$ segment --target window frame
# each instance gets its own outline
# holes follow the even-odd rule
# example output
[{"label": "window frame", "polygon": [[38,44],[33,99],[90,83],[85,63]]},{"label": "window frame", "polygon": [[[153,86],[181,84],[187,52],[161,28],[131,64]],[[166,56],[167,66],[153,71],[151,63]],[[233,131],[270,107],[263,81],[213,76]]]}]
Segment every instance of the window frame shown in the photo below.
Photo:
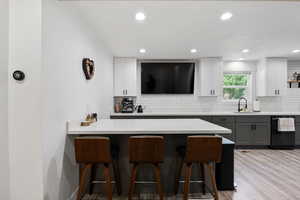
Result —
[{"label": "window frame", "polygon": [[[224,99],[224,88],[245,88],[246,90],[246,95],[244,97],[249,101],[247,102],[251,102],[252,96],[252,73],[248,71],[230,72],[232,71],[224,71],[222,75],[222,101],[225,102],[238,102],[238,99]],[[247,85],[243,86],[234,85],[232,86],[225,86],[224,83],[224,76],[227,75],[247,75]]]}]

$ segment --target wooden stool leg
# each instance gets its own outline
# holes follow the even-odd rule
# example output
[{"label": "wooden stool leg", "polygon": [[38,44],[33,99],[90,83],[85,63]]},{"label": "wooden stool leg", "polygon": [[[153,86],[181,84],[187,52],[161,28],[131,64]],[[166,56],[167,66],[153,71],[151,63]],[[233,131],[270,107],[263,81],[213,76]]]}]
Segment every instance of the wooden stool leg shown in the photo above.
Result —
[{"label": "wooden stool leg", "polygon": [[136,162],[133,166],[131,173],[131,178],[130,183],[128,196],[128,200],[132,200],[132,197],[134,190],[136,178],[137,169],[137,165]]},{"label": "wooden stool leg", "polygon": [[83,193],[85,189],[85,185],[87,173],[88,171],[92,166],[92,164],[89,164],[85,165],[81,171],[79,172],[81,172],[80,176],[80,180],[79,189],[77,195],[77,200],[80,200]]},{"label": "wooden stool leg", "polygon": [[113,168],[115,179],[117,191],[118,195],[121,195],[122,192],[121,181],[120,171],[119,164],[118,160],[115,160],[114,158],[113,163]]},{"label": "wooden stool leg", "polygon": [[164,197],[163,192],[161,181],[161,177],[160,168],[158,164],[156,164],[155,167],[155,173],[157,185],[157,192],[159,193],[160,199],[161,200],[163,200]]},{"label": "wooden stool leg", "polygon": [[219,200],[218,192],[216,184],[215,176],[214,173],[215,173],[211,164],[206,164],[209,170],[210,178],[211,178],[211,182],[213,189],[214,195],[213,193],[215,200]]},{"label": "wooden stool leg", "polygon": [[205,183],[206,185],[205,180],[206,182],[205,173],[205,169],[204,164],[200,163],[199,164],[200,168],[203,181],[202,186],[202,191],[205,196],[206,192],[206,186]]},{"label": "wooden stool leg", "polygon": [[184,191],[183,198],[184,200],[188,200],[189,189],[190,185],[190,179],[192,171],[192,164],[190,163],[186,164],[185,165],[185,176]]},{"label": "wooden stool leg", "polygon": [[179,160],[179,165],[176,165],[177,169],[176,167],[176,170],[174,185],[174,194],[177,195],[179,187],[180,181],[181,173],[183,166],[183,159],[179,156],[177,155],[176,161],[177,160]]},{"label": "wooden stool leg", "polygon": [[106,184],[106,188],[107,198],[108,200],[112,200],[112,190],[111,177],[109,168],[109,164],[104,164],[104,173]]},{"label": "wooden stool leg", "polygon": [[95,164],[93,164],[91,168],[91,176],[90,181],[89,194],[91,195],[93,192],[94,184],[92,183],[95,179],[96,177],[96,173],[97,165]]}]

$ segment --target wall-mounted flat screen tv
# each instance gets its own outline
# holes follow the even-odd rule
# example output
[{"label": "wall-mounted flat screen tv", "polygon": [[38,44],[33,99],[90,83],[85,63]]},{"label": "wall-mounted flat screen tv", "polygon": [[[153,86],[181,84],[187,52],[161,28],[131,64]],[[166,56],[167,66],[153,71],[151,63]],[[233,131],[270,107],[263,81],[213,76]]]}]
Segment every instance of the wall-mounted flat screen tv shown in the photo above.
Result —
[{"label": "wall-mounted flat screen tv", "polygon": [[194,94],[194,81],[195,67],[195,63],[191,62],[177,62],[179,63],[172,62],[168,63],[164,62],[158,63],[160,62],[141,62],[141,93],[144,94]]}]

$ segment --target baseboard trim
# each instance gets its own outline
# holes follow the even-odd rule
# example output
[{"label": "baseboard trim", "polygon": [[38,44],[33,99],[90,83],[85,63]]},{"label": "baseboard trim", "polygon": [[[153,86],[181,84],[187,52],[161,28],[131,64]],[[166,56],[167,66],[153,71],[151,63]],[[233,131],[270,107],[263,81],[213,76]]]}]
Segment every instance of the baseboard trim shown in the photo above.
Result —
[{"label": "baseboard trim", "polygon": [[79,187],[76,187],[76,189],[74,191],[67,200],[76,200],[76,196],[79,189]]},{"label": "baseboard trim", "polygon": [[267,145],[237,145],[236,144],[235,149],[269,149],[269,146]]}]

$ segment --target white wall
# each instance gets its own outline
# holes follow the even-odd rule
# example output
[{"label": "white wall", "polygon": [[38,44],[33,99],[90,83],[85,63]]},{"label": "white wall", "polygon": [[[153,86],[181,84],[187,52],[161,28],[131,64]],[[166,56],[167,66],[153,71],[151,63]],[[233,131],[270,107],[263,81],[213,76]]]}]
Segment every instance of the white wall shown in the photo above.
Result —
[{"label": "white wall", "polygon": [[[76,120],[83,119],[87,111],[92,112],[98,112],[101,118],[108,117],[113,107],[112,97],[113,95],[113,56],[97,38],[95,33],[90,28],[82,19],[72,7],[72,2],[62,2],[50,0],[45,0],[43,4],[43,107],[43,148],[44,170],[44,200],[68,200],[77,187],[78,181],[78,169],[74,159],[73,144],[70,138],[66,137],[66,124],[67,120]],[[94,59],[96,69],[94,78],[89,81],[85,80],[81,64],[83,57],[89,57]]]},{"label": "white wall", "polygon": [[8,41],[9,33],[8,35],[9,13],[8,14],[9,7],[8,0],[0,0],[0,22],[1,26],[0,31],[0,86],[0,138],[1,136],[0,145],[0,161],[1,165],[0,170],[0,199],[9,200],[9,186],[10,182],[9,177],[9,163],[8,128],[8,75],[8,51],[9,53],[8,45]]},{"label": "white wall", "polygon": [[43,190],[42,173],[41,121],[41,100],[40,96],[41,76],[41,14],[41,0],[22,1],[16,0],[10,0],[9,3],[10,10],[9,11],[10,22],[9,31],[10,40],[9,65],[9,75],[16,69],[22,69],[26,74],[26,80],[22,83],[18,83],[11,78],[9,80],[9,143],[10,165],[10,178],[11,200],[18,200],[23,199],[38,200],[42,199]]}]

